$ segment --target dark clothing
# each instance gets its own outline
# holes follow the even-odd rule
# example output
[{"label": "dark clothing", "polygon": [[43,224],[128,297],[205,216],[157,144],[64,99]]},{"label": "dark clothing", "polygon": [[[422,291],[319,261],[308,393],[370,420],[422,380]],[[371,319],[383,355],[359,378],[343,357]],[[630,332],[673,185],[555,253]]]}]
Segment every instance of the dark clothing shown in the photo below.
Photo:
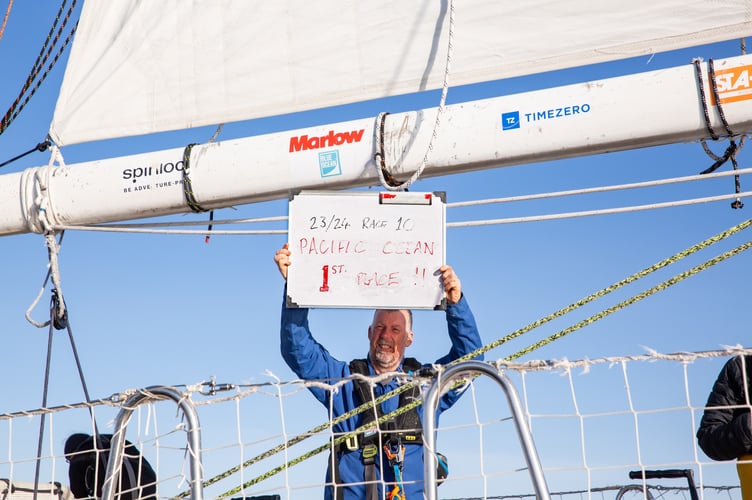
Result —
[{"label": "dark clothing", "polygon": [[[289,309],[283,304],[281,319],[281,352],[288,366],[301,378],[307,380],[335,380],[349,377],[351,373],[349,363],[336,359],[311,336],[308,321],[308,310],[304,308]],[[480,348],[482,343],[472,313],[463,295],[457,304],[448,305],[446,311],[448,331],[452,346],[449,353],[435,362],[439,364],[446,364]],[[366,499],[364,485],[365,469],[361,450],[344,451],[341,447],[337,452],[339,474],[342,483],[348,485],[344,488],[344,500]],[[330,418],[333,419],[361,405],[353,382],[348,382],[336,392],[319,387],[309,387],[310,392],[330,411]],[[402,475],[407,499],[423,498],[423,448],[419,445],[407,445]],[[378,479],[387,483],[395,482],[395,472],[385,463],[384,454],[381,450],[376,457],[376,470]],[[363,424],[363,413],[335,425],[332,430],[338,436],[351,432]],[[374,395],[377,398],[398,388],[402,382],[395,378],[377,384],[373,387]],[[461,395],[461,391],[455,390],[446,393],[439,401],[437,415],[452,406]],[[397,409],[399,401],[399,395],[381,403],[383,413],[387,414]],[[327,486],[325,492],[325,499],[330,500],[334,498],[333,487]],[[326,482],[331,484],[331,460]],[[368,369],[370,375],[376,375],[369,360]],[[383,490],[380,482],[379,493],[383,499]],[[422,420],[422,405],[417,410]],[[386,486],[388,492],[392,486]]]},{"label": "dark clothing", "polygon": [[[714,460],[729,460],[736,459],[743,455],[752,453],[752,423],[750,402],[752,398],[752,354],[743,357],[737,356],[727,362],[718,376],[708,400],[697,434],[698,444],[708,457]],[[745,362],[743,367],[742,358]]]}]

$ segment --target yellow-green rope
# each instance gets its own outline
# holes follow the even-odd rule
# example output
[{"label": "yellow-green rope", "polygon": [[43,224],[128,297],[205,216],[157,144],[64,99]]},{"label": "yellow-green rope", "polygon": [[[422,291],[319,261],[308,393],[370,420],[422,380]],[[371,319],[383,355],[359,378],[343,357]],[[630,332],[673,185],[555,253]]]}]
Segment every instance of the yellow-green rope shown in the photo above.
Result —
[{"label": "yellow-green rope", "polygon": [[[752,218],[669,257],[597,292],[532,323],[449,363],[448,366],[469,360],[549,322],[635,281],[729,237],[752,225]],[[752,246],[752,242],[748,242],[736,248],[682,273],[620,303],[556,333],[505,358],[509,361],[516,359],[574,331],[597,321],[623,308],[669,287],[715,264],[742,252]],[[204,482],[204,486],[209,486],[237,472],[241,469],[256,463],[360,413],[415,386],[418,382],[411,382],[370,402],[364,404],[328,422],[295,437],[278,446],[263,453]],[[247,482],[222,494],[219,498],[230,496],[258,483],[288,468],[331,448],[329,443],[310,451]],[[421,401],[416,401],[378,419],[378,425],[420,405]],[[357,429],[349,434],[334,439],[335,446],[352,436],[359,434],[371,427],[372,424]],[[180,493],[176,498],[188,496],[190,491]]]}]

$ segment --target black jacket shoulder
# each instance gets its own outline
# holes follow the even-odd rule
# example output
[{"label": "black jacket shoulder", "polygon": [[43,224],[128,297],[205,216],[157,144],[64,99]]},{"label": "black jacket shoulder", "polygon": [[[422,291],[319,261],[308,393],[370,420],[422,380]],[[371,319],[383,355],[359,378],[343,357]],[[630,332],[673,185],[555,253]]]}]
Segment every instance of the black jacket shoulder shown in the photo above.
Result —
[{"label": "black jacket shoulder", "polygon": [[724,366],[715,382],[707,402],[697,433],[698,444],[708,457],[715,460],[732,460],[742,455],[752,453],[752,408],[750,404],[752,397],[752,354],[744,357],[737,356],[729,360]]}]

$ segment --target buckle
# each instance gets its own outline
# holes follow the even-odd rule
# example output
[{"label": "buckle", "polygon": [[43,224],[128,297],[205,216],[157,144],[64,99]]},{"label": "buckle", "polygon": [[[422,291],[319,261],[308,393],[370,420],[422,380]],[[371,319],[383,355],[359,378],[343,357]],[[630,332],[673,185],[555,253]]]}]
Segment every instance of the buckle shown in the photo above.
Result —
[{"label": "buckle", "polygon": [[372,460],[376,457],[378,453],[378,447],[374,444],[370,444],[364,446],[362,450],[362,455],[364,460]]},{"label": "buckle", "polygon": [[352,435],[346,437],[345,442],[344,440],[343,444],[348,451],[356,451],[358,448],[358,438],[356,434],[352,434]]}]

